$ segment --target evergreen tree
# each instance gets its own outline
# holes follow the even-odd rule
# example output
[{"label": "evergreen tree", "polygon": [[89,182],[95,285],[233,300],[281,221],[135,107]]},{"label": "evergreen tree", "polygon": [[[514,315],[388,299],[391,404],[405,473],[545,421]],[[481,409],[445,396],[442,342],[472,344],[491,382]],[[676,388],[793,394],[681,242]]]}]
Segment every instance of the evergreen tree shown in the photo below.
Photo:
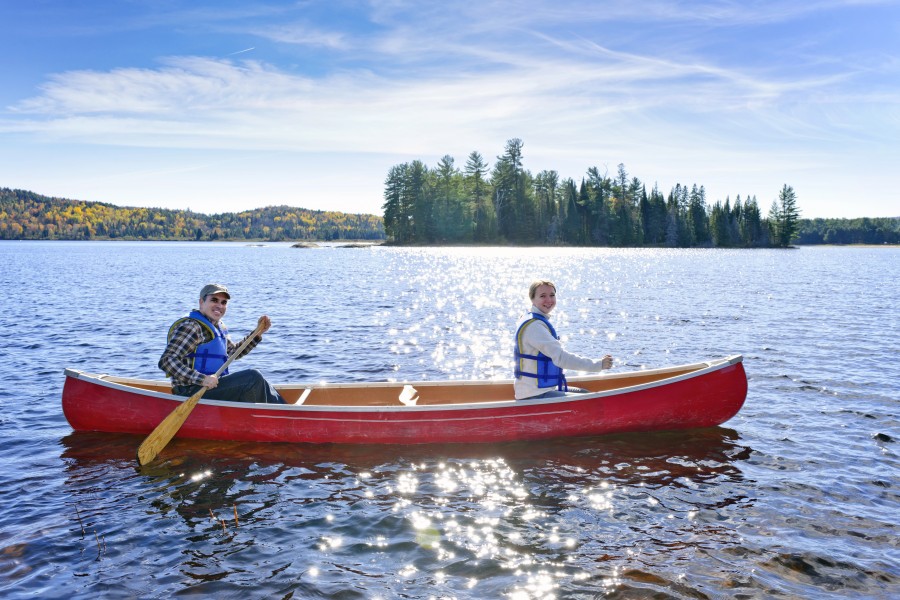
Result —
[{"label": "evergreen tree", "polygon": [[579,188],[578,198],[576,204],[581,217],[580,222],[580,227],[577,239],[577,243],[581,245],[589,245],[591,238],[591,231],[593,223],[589,185],[586,180],[582,179],[581,185]]},{"label": "evergreen tree", "polygon": [[583,244],[583,232],[584,228],[583,219],[583,215],[584,209],[583,204],[579,203],[579,193],[572,178],[567,178],[563,184],[561,204],[565,206],[565,213],[562,237],[563,242],[574,244]]},{"label": "evergreen tree", "polygon": [[540,171],[534,179],[533,185],[536,210],[536,220],[539,226],[540,238],[542,242],[553,243],[558,241],[561,229],[557,204],[557,197],[559,182],[559,177],[557,171]]},{"label": "evergreen tree", "polygon": [[693,231],[689,218],[689,192],[688,187],[677,184],[670,193],[667,205],[667,224],[666,245],[670,247],[689,247],[694,244]]},{"label": "evergreen tree", "polygon": [[522,150],[524,143],[519,138],[513,138],[507,142],[504,154],[499,156],[492,175],[492,182],[494,186],[494,200],[500,232],[505,239],[520,242],[533,241],[533,231],[534,217],[528,193],[527,175],[522,166]]},{"label": "evergreen tree", "polygon": [[666,223],[665,246],[671,248],[677,247],[679,243],[679,239],[680,223],[678,202],[674,189],[669,195],[666,206]]},{"label": "evergreen tree", "polygon": [[763,221],[761,212],[755,196],[748,198],[743,207],[742,239],[746,247],[758,247],[766,245],[766,239],[764,233]]},{"label": "evergreen tree", "polygon": [[688,214],[691,236],[691,245],[697,245],[704,246],[708,245],[711,240],[705,197],[705,191],[703,186],[697,187],[696,183],[692,188],[689,201]]},{"label": "evergreen tree", "polygon": [[644,243],[651,245],[664,245],[666,240],[667,218],[667,211],[665,198],[655,184],[646,203],[642,203],[641,219],[644,230]]},{"label": "evergreen tree", "polygon": [[632,230],[633,246],[642,246],[645,244],[643,218],[640,208],[641,203],[648,201],[645,185],[636,177],[632,177],[627,194],[627,196],[630,200],[629,209],[631,214],[633,225]]},{"label": "evergreen tree", "polygon": [[779,194],[778,200],[773,202],[769,215],[769,223],[775,245],[786,248],[796,236],[798,232],[799,210],[796,204],[796,195],[792,187],[785,184]]},{"label": "evergreen tree", "polygon": [[[743,246],[745,245],[741,237],[741,224],[744,218],[743,212],[743,208],[739,195],[736,199],[731,211],[729,222],[730,226],[729,232],[729,236],[735,246]],[[726,196],[726,207],[730,200],[730,196]]]},{"label": "evergreen tree", "polygon": [[631,200],[627,197],[628,185],[628,176],[624,164],[620,163],[617,168],[617,177],[612,190],[612,197],[627,202]]},{"label": "evergreen tree", "polygon": [[434,210],[435,216],[436,238],[441,241],[457,242],[470,241],[472,237],[472,223],[471,207],[468,201],[462,194],[462,176],[456,167],[453,157],[445,155],[439,162],[433,173],[434,179],[435,203]]},{"label": "evergreen tree", "polygon": [[710,216],[710,230],[713,244],[718,247],[730,247],[732,243],[729,235],[728,226],[730,207],[724,207],[720,201],[717,201],[712,208]]},{"label": "evergreen tree", "polygon": [[596,167],[592,167],[588,169],[587,192],[587,210],[589,221],[589,243],[604,246],[610,246],[610,201],[613,185],[611,180],[606,175],[601,175]]},{"label": "evergreen tree", "polygon": [[469,203],[473,206],[474,216],[473,237],[475,241],[482,243],[495,240],[497,234],[495,214],[490,199],[490,185],[486,178],[488,168],[480,153],[473,151],[468,157],[465,169],[464,183],[465,193]]},{"label": "evergreen tree", "polygon": [[421,161],[415,160],[406,167],[403,185],[403,193],[401,201],[402,211],[411,215],[411,223],[409,241],[415,243],[433,243],[435,239],[435,230],[433,204],[433,199],[427,187],[428,169]]},{"label": "evergreen tree", "polygon": [[404,175],[404,170],[408,165],[395,165],[390,170],[385,185],[383,210],[385,235],[399,243],[405,243],[409,241],[409,215],[403,214],[401,203]]}]

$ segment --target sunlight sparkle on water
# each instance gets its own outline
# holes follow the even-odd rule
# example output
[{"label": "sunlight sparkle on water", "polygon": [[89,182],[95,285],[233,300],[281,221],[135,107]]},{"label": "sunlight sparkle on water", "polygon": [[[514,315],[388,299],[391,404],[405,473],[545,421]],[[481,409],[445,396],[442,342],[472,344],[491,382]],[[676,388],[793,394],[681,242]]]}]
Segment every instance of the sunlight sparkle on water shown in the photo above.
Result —
[{"label": "sunlight sparkle on water", "polygon": [[399,577],[409,578],[413,576],[418,570],[415,566],[411,564],[407,564],[400,569],[398,573]]},{"label": "sunlight sparkle on water", "polygon": [[[520,598],[554,598],[563,579],[577,580],[581,571],[569,572],[568,568],[574,565],[572,552],[580,546],[580,540],[562,525],[548,522],[548,512],[528,503],[530,494],[519,473],[499,457],[458,462],[418,463],[410,465],[408,471],[398,475],[393,482],[394,492],[403,496],[394,504],[393,511],[404,513],[415,541],[420,548],[430,550],[437,562],[455,561],[460,554],[474,557],[480,561],[491,561],[516,574],[520,586],[514,590]],[[611,510],[617,487],[602,481],[594,487],[571,493],[569,500],[574,505],[586,501],[593,510]],[[470,508],[465,512],[446,513],[447,498],[465,498]],[[419,565],[409,565],[401,576],[408,579],[417,576]],[[429,489],[427,506],[414,497]],[[390,540],[376,540],[369,545],[384,547]],[[530,523],[526,532],[521,528],[524,523]],[[368,473],[361,473],[357,479],[365,479]],[[512,519],[517,525],[511,528]]]},{"label": "sunlight sparkle on water", "polygon": [[435,483],[441,491],[447,494],[450,494],[456,491],[459,487],[459,483],[454,478],[454,473],[446,468],[442,468],[435,479]]},{"label": "sunlight sparkle on water", "polygon": [[610,491],[607,493],[592,493],[587,496],[589,502],[592,509],[599,510],[608,510],[612,509],[613,505],[612,499],[613,495]]},{"label": "sunlight sparkle on water", "polygon": [[[444,250],[441,256],[429,256],[429,268],[413,276],[402,270],[396,283],[403,296],[428,298],[427,311],[403,306],[379,315],[380,320],[391,327],[387,331],[389,352],[402,356],[422,355],[422,366],[430,379],[487,379],[510,378],[512,363],[509,349],[516,320],[527,308],[527,286],[536,275],[523,272],[519,259],[506,256],[496,270],[484,270],[483,265],[484,251],[458,254]],[[414,345],[403,341],[425,322],[431,325],[422,329]],[[419,373],[409,373],[405,377],[410,380],[424,375]],[[466,294],[458,293],[460,282],[465,282]],[[428,314],[423,320],[421,312]]]},{"label": "sunlight sparkle on water", "polygon": [[513,591],[509,598],[517,600],[548,599],[555,598],[554,591],[559,587],[553,575],[547,572],[542,571],[528,576],[527,582],[524,587]]},{"label": "sunlight sparkle on water", "polygon": [[321,539],[319,546],[319,549],[323,551],[333,550],[338,548],[343,545],[343,539],[338,536],[326,536]]},{"label": "sunlight sparkle on water", "polygon": [[190,478],[191,481],[196,482],[208,478],[212,476],[212,472],[209,470],[193,474]]},{"label": "sunlight sparkle on water", "polygon": [[397,492],[401,494],[408,495],[414,494],[418,487],[419,482],[417,477],[408,473],[403,473],[398,477],[397,484]]},{"label": "sunlight sparkle on water", "polygon": [[422,530],[427,528],[431,526],[431,520],[421,512],[416,512],[409,516],[412,524],[415,529]]}]

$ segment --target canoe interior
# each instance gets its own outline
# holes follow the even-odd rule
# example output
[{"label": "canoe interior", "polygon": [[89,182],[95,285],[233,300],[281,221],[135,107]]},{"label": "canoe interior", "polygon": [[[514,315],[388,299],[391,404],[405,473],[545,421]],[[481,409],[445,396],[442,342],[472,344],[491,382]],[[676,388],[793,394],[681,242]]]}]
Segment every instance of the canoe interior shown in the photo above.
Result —
[{"label": "canoe interior", "polygon": [[[356,406],[398,406],[405,381],[377,383],[324,384],[288,384],[275,386],[288,403],[295,403],[311,406],[351,407]],[[407,384],[414,387],[418,397],[417,406],[506,401],[513,399],[513,386],[510,380],[503,381],[413,382]],[[709,362],[691,365],[617,374],[590,375],[570,378],[569,382],[592,392],[604,392],[657,382],[692,373],[710,367]],[[169,381],[152,381],[103,375],[98,377],[102,380],[152,392],[171,394],[171,387]]]}]

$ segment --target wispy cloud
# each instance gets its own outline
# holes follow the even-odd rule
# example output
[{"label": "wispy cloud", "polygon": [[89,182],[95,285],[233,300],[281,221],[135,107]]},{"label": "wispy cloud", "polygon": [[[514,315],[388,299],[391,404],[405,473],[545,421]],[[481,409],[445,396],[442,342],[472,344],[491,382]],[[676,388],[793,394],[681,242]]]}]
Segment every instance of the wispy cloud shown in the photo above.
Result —
[{"label": "wispy cloud", "polygon": [[[289,72],[259,61],[218,60],[202,57],[170,57],[157,68],[122,68],[109,71],[74,71],[53,75],[39,95],[21,102],[12,109],[33,119],[26,124],[47,135],[80,136],[84,142],[193,146],[216,145],[342,149],[379,148],[397,152],[421,150],[424,131],[430,143],[459,139],[461,130],[470,132],[478,139],[518,130],[523,134],[558,127],[558,137],[595,138],[621,128],[627,120],[651,120],[664,129],[678,130],[678,123],[663,124],[667,114],[716,122],[742,112],[751,117],[774,107],[767,121],[778,120],[777,107],[798,94],[824,93],[849,75],[814,76],[786,81],[734,69],[612,50],[583,39],[560,40],[544,35],[539,37],[557,52],[528,54],[485,51],[494,68],[469,72],[418,69],[417,78],[391,77],[360,68],[313,77]],[[779,130],[799,117],[783,118]]]},{"label": "wispy cloud", "polygon": [[347,36],[343,33],[323,30],[303,23],[296,23],[289,25],[280,25],[254,29],[250,32],[262,38],[286,44],[317,47],[322,47],[334,50],[348,49]]}]

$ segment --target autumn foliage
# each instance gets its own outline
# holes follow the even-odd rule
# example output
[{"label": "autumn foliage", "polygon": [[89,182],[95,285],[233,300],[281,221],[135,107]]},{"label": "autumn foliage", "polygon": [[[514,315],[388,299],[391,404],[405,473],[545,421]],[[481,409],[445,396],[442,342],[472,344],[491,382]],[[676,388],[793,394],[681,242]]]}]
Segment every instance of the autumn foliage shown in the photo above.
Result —
[{"label": "autumn foliage", "polygon": [[312,210],[285,206],[274,206],[234,213],[207,215],[190,211],[155,208],[120,207],[110,204],[47,197],[27,191],[0,188],[0,240],[254,240],[277,241],[310,240],[383,240],[384,234],[381,216]]}]

